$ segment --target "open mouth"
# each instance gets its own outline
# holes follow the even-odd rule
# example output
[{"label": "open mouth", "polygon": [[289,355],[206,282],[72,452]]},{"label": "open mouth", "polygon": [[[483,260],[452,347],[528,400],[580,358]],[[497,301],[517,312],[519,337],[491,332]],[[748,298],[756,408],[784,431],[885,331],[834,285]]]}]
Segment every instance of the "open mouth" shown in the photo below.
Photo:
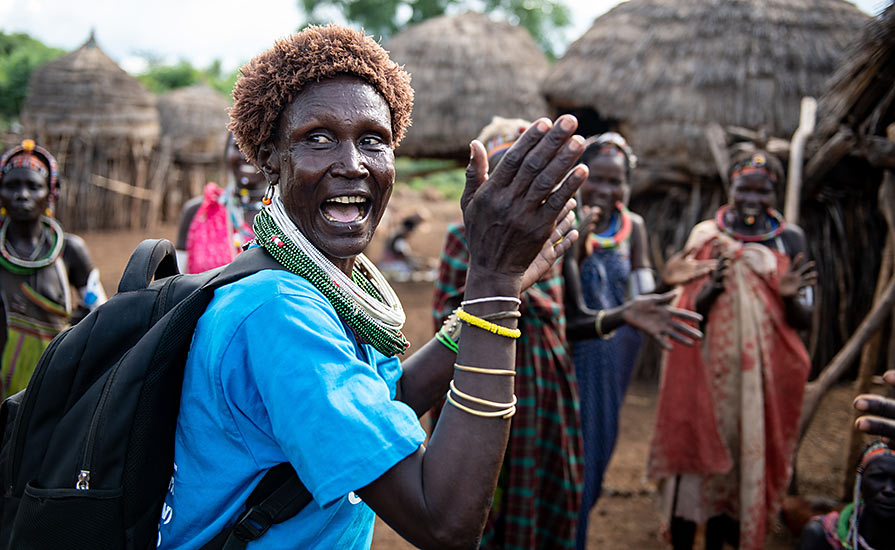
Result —
[{"label": "open mouth", "polygon": [[370,204],[370,200],[364,197],[355,195],[347,195],[330,198],[323,202],[321,209],[325,218],[331,222],[346,223],[358,222],[364,219],[369,210]]}]

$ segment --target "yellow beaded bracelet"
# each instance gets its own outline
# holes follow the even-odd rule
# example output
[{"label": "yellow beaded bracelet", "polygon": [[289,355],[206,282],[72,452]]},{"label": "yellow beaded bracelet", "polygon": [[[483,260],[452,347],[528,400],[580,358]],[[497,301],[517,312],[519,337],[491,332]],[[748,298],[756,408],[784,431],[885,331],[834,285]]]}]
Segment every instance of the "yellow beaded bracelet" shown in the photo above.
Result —
[{"label": "yellow beaded bracelet", "polygon": [[461,307],[456,310],[458,318],[462,321],[470,325],[504,337],[515,339],[521,337],[521,332],[518,328],[512,329],[496,324],[466,312]]},{"label": "yellow beaded bracelet", "polygon": [[498,375],[515,376],[517,371],[513,370],[501,369],[486,368],[462,365],[455,363],[454,365],[455,369],[468,372],[481,374]]},{"label": "yellow beaded bracelet", "polygon": [[459,403],[452,397],[451,392],[447,392],[446,397],[447,401],[454,406],[459,409],[475,416],[490,418],[501,418],[508,419],[515,415],[516,407],[514,406],[504,410],[490,412],[480,411],[471,408]]},{"label": "yellow beaded bracelet", "polygon": [[454,380],[451,380],[449,386],[451,391],[459,397],[467,401],[478,404],[499,409],[508,409],[516,405],[517,399],[514,394],[512,401],[508,403],[503,403],[491,401],[467,394],[459,390],[456,386]]}]

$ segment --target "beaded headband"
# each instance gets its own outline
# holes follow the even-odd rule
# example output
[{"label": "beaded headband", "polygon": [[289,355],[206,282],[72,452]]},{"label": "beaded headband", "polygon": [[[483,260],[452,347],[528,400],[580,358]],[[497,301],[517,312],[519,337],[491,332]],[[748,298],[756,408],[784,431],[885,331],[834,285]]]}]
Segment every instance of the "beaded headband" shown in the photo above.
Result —
[{"label": "beaded headband", "polygon": [[864,451],[861,462],[858,468],[858,472],[863,472],[870,463],[875,460],[884,456],[895,456],[895,452],[890,448],[882,440],[878,440],[871,443]]},{"label": "beaded headband", "polygon": [[16,168],[27,168],[35,171],[49,179],[49,187],[51,200],[55,199],[57,195],[58,169],[55,158],[45,149],[37,145],[30,139],[24,139],[21,144],[9,150],[0,157],[0,182],[6,173]]},{"label": "beaded headband", "polygon": [[756,153],[750,157],[734,165],[729,178],[731,182],[741,176],[753,173],[759,173],[763,174],[775,184],[777,181],[777,174],[768,167],[766,157],[760,153]]},{"label": "beaded headband", "polygon": [[625,159],[629,170],[636,168],[637,162],[637,158],[633,151],[623,136],[616,132],[607,132],[602,134],[588,138],[585,143],[585,152],[592,147],[597,147],[597,153],[602,155],[621,154]]},{"label": "beaded headband", "polygon": [[510,148],[514,143],[515,145],[516,140],[501,143],[497,145],[490,146],[486,146],[486,150],[490,161],[493,157],[502,152]]}]

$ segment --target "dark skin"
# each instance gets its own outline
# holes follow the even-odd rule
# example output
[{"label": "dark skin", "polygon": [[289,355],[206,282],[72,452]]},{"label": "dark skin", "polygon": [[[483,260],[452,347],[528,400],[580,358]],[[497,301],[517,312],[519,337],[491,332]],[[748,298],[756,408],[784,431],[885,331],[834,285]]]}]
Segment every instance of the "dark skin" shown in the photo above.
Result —
[{"label": "dark skin", "polygon": [[[786,321],[797,330],[810,328],[813,308],[798,301],[799,289],[816,284],[817,275],[814,261],[806,261],[807,247],[804,232],[795,224],[788,224],[780,236],[787,254],[792,261],[788,269],[782,276],[778,285],[778,293],[784,303]],[[764,173],[754,172],[737,177],[730,186],[730,205],[727,221],[735,232],[747,235],[761,235],[770,229],[771,221],[767,211],[777,202],[773,183]],[[722,256],[720,252],[717,266],[696,297],[695,310],[707,318],[713,304],[726,288],[725,282],[730,273],[730,259]],[[750,225],[747,220],[755,220]]]},{"label": "dark skin", "polygon": [[[860,411],[864,414],[856,420],[855,427],[860,430],[869,434],[879,436],[886,440],[890,446],[895,442],[895,398],[871,394],[861,394],[855,398],[853,405],[856,410]],[[890,370],[883,374],[883,380],[895,389],[895,370]]]},{"label": "dark skin", "polygon": [[[52,243],[40,218],[49,206],[49,181],[39,173],[28,168],[16,168],[7,173],[0,181],[0,206],[6,209],[9,225],[6,233],[7,249],[20,258],[41,257],[50,251]],[[94,268],[86,245],[80,237],[65,233],[62,259],[68,273],[68,284],[79,290],[86,287],[89,274]],[[30,285],[41,294],[58,304],[65,304],[65,282],[60,280],[55,269],[41,269],[30,275]],[[76,320],[86,314],[86,310],[78,310],[72,316]],[[16,308],[15,300],[9,297],[7,307]]]},{"label": "dark skin", "polygon": [[[254,166],[247,162],[244,156],[239,150],[231,134],[228,138],[224,156],[224,160],[228,169],[233,175],[237,190],[240,194],[247,193],[249,204],[255,204],[261,200],[267,187],[263,173],[259,172]],[[185,250],[187,236],[191,222],[205,198],[200,195],[191,199],[184,205],[178,227],[176,246],[177,250]],[[252,224],[257,211],[253,209],[245,209],[245,223]]]},{"label": "dark skin", "polygon": [[[600,323],[601,329],[605,335],[627,323],[654,337],[666,350],[671,347],[670,339],[690,346],[703,335],[682,320],[698,322],[702,319],[696,313],[669,306],[675,295],[668,293],[662,295],[652,294],[637,297],[615,308],[605,310]],[[597,154],[588,160],[589,175],[579,192],[584,218],[579,226],[582,234],[605,231],[609,226],[612,216],[603,214],[615,212],[617,203],[625,200],[629,190],[624,156],[620,154]],[[582,238],[563,264],[563,275],[565,283],[565,305],[567,317],[567,337],[572,341],[597,337],[595,325],[597,312],[590,309],[584,302],[578,265],[588,252],[583,247]],[[631,213],[632,224],[631,245],[631,259],[632,269],[651,267],[647,252],[647,239],[645,225],[639,214]]]},{"label": "dark skin", "polygon": [[[385,209],[394,182],[393,142],[389,107],[375,89],[356,77],[342,76],[306,86],[280,114],[276,135],[259,150],[259,165],[279,184],[287,213],[309,239],[339,268],[349,274],[356,255],[366,248]],[[574,135],[578,121],[566,115],[555,122],[539,120],[524,134],[489,178],[484,146],[474,141],[462,203],[471,259],[465,298],[520,295],[524,274],[574,202],[569,201],[587,174],[586,168],[575,168],[564,181],[583,148],[583,139]],[[453,407],[446,407],[429,442],[358,492],[362,499],[400,534],[415,545],[425,548],[475,548],[484,526],[509,432],[509,420],[477,417]],[[513,377],[485,375],[453,370],[453,362],[507,370],[513,369],[516,341],[472,328],[464,333],[458,356],[433,339],[405,362],[399,398],[421,414],[446,392],[451,377],[461,390],[499,402],[509,402],[513,394]],[[505,304],[491,302],[469,306],[470,313],[480,315],[506,308]],[[362,197],[359,206],[335,206],[333,198]]]},{"label": "dark skin", "polygon": [[[861,491],[864,507],[859,524],[859,533],[870,546],[877,550],[888,550],[895,549],[895,540],[892,536],[891,526],[895,518],[895,456],[887,455],[872,460],[867,466],[862,476]],[[825,550],[833,548],[827,541],[821,523],[813,520],[807,526],[800,539],[800,550]]]}]

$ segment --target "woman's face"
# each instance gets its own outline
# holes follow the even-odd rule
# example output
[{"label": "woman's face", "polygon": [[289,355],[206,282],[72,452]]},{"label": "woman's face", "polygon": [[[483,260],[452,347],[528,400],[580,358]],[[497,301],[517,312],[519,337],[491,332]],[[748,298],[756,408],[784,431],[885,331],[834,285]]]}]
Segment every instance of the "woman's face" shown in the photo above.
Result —
[{"label": "woman's face", "polygon": [[598,154],[587,163],[589,170],[589,176],[580,189],[580,194],[583,210],[594,207],[599,207],[602,213],[608,213],[613,211],[617,202],[624,202],[628,189],[624,157],[620,154]]},{"label": "woman's face", "polygon": [[275,150],[267,163],[272,171],[279,174],[280,191],[287,213],[308,239],[335,264],[343,269],[350,268],[354,257],[366,249],[384,212],[391,194],[395,176],[390,111],[384,99],[373,87],[357,77],[341,76],[308,86],[286,107],[279,119]]},{"label": "woman's face", "polygon": [[7,215],[12,221],[20,222],[25,221],[37,221],[49,206],[49,186],[46,178],[37,172],[28,168],[22,167],[13,169],[5,175],[0,183],[0,206],[6,209]]},{"label": "woman's face", "polygon": [[752,172],[738,177],[731,183],[730,192],[730,201],[731,210],[741,222],[750,219],[758,220],[767,213],[768,209],[774,206],[776,198],[774,184],[766,175],[760,172]]},{"label": "woman's face", "polygon": [[229,137],[226,153],[226,161],[228,169],[232,172],[237,185],[241,188],[259,188],[266,184],[266,180],[263,174],[254,166],[248,163],[235,142],[236,141]]},{"label": "woman's face", "polygon": [[866,505],[866,510],[881,518],[895,519],[895,456],[888,455],[873,460],[867,467],[863,475],[861,493]]}]

